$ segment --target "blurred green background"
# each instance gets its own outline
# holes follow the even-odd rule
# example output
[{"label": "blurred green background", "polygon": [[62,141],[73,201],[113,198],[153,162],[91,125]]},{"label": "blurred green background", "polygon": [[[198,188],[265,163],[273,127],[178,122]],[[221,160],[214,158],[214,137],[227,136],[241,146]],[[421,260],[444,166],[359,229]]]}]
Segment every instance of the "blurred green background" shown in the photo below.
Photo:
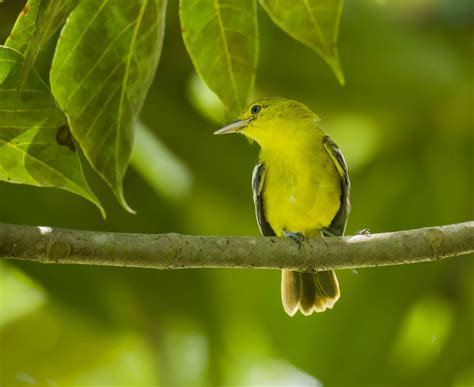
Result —
[{"label": "blurred green background", "polygon": [[[189,270],[169,271],[32,264],[25,262],[0,262],[0,386],[212,386],[474,386],[474,267],[471,255],[434,263],[338,272],[343,296],[334,309],[318,316],[288,318],[280,304],[280,272],[257,270]],[[348,235],[364,228],[382,232],[472,220],[474,213],[473,44],[474,6],[470,0],[354,1],[346,1],[341,24],[339,47],[347,84],[342,89],[325,63],[314,52],[283,34],[259,8],[261,45],[255,97],[279,96],[303,101],[322,117],[323,125],[345,153],[352,179],[352,211],[348,226]],[[0,183],[0,222],[95,230],[152,233],[172,232],[213,235],[259,235],[254,215],[250,179],[258,148],[235,136],[212,137],[223,116],[222,108],[197,78],[180,36],[177,0],[169,0],[165,41],[157,75],[143,110],[142,120],[149,130],[136,141],[139,147],[125,181],[126,198],[139,215],[131,215],[122,210],[105,184],[88,169],[89,181],[109,212],[105,222],[93,205],[67,192]],[[19,0],[0,1],[0,42],[4,41],[24,3]],[[55,43],[53,38],[39,59],[38,67],[45,77]]]}]

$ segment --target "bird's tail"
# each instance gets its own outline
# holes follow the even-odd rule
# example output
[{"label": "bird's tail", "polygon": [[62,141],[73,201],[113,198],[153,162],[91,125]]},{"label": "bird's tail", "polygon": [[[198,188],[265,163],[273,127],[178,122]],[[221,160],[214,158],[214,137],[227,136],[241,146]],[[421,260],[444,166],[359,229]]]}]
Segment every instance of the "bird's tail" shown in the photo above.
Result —
[{"label": "bird's tail", "polygon": [[338,282],[337,278],[333,270],[314,273],[305,273],[294,271],[282,270],[282,280],[281,289],[283,306],[287,314],[293,316],[299,309],[303,315],[310,315],[314,312],[322,312],[333,307],[339,298],[340,294]]}]

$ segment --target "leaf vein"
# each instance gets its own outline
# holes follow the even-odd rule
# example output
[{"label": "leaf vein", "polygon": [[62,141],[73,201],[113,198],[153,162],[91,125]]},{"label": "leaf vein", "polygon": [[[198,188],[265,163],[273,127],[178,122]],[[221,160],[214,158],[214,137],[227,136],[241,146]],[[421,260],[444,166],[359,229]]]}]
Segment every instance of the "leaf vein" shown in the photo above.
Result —
[{"label": "leaf vein", "polygon": [[111,48],[113,47],[117,40],[123,36],[127,31],[136,21],[133,21],[123,28],[114,38],[107,46],[103,51],[101,55],[94,64],[84,76],[78,84],[70,95],[68,99],[64,104],[66,108],[70,102],[75,95],[82,86],[88,79],[90,76],[99,65],[106,56]]},{"label": "leaf vein", "polygon": [[[85,197],[89,197],[88,193],[81,188],[78,184],[65,175],[60,173],[57,169],[46,163],[42,160],[32,156],[27,152],[23,149],[18,147],[11,143],[0,139],[0,143],[4,143],[6,146],[10,147],[19,152],[22,156],[24,163],[27,157],[28,158],[41,165],[45,168],[49,170],[54,174],[64,179],[76,188],[77,192],[82,192]],[[42,184],[35,179],[30,173],[29,176],[39,184]]]},{"label": "leaf vein", "polygon": [[54,72],[58,75],[61,74],[62,70],[65,66],[71,57],[74,52],[77,48],[88,31],[88,30],[98,16],[105,7],[109,2],[111,0],[105,0],[95,13],[95,14],[91,16],[88,23],[84,28],[80,36],[78,37],[76,42],[69,52],[68,54],[62,63],[60,68],[56,71]]},{"label": "leaf vein", "polygon": [[[106,110],[109,105],[114,98],[116,94],[121,87],[121,86],[122,85],[118,84],[113,92],[111,92],[105,103],[103,103],[100,109],[95,116],[94,120],[92,122],[88,127],[86,131],[83,136],[88,137],[92,130],[95,126],[100,117]],[[107,131],[110,131],[113,126],[114,125],[110,125],[109,127],[108,125]]]},{"label": "leaf vein", "polygon": [[319,25],[319,24],[309,3],[308,0],[303,0],[303,2],[308,12],[308,14],[312,23],[314,26],[316,31],[320,37],[321,39],[325,44],[326,45],[327,43],[325,38]]},{"label": "leaf vein", "polygon": [[118,156],[120,152],[120,128],[122,121],[123,108],[124,100],[127,88],[129,74],[132,57],[134,51],[139,29],[140,29],[146,9],[148,4],[148,0],[144,0],[138,16],[130,44],[126,64],[124,77],[122,82],[122,86],[119,103],[119,108],[117,116],[117,120],[114,155],[115,159],[115,166],[116,176],[120,176],[120,171],[118,170],[119,164]]},{"label": "leaf vein", "polygon": [[215,11],[216,11],[219,27],[224,48],[224,55],[226,56],[226,60],[230,78],[233,91],[236,99],[237,105],[241,106],[240,105],[240,100],[237,89],[236,82],[234,76],[233,69],[230,56],[230,52],[227,41],[221,13],[220,12],[218,0],[214,0]]},{"label": "leaf vein", "polygon": [[114,76],[117,71],[121,66],[121,63],[118,63],[115,67],[104,80],[102,84],[98,87],[96,89],[94,93],[90,96],[89,97],[88,101],[83,107],[77,114],[76,116],[76,120],[80,118],[85,111],[91,104],[94,100],[97,95],[107,86],[107,82],[110,78]]}]

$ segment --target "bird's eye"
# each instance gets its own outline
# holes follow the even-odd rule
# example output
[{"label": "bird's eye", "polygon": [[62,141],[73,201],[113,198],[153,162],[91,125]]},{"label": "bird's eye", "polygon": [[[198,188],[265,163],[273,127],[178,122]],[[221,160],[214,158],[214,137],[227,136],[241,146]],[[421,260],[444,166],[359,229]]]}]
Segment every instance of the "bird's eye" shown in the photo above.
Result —
[{"label": "bird's eye", "polygon": [[254,105],[253,107],[252,105],[251,112],[253,114],[257,114],[261,111],[262,107],[259,105]]}]

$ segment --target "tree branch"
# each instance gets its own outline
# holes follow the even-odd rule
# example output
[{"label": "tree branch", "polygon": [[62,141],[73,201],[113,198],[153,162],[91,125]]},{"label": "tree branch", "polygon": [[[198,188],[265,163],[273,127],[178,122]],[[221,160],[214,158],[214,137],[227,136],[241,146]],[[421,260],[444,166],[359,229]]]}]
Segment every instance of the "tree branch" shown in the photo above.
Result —
[{"label": "tree branch", "polygon": [[314,271],[326,269],[342,269],[404,264],[436,260],[474,252],[474,221],[464,223],[389,233],[350,236],[337,238],[316,238],[305,240],[299,249],[295,242],[286,238],[268,237],[246,237],[194,236],[175,234],[141,234],[113,233],[73,230],[5,224],[0,223],[0,258],[24,260],[46,263],[79,264],[167,269],[190,268],[251,268],[288,269],[306,271]]}]

